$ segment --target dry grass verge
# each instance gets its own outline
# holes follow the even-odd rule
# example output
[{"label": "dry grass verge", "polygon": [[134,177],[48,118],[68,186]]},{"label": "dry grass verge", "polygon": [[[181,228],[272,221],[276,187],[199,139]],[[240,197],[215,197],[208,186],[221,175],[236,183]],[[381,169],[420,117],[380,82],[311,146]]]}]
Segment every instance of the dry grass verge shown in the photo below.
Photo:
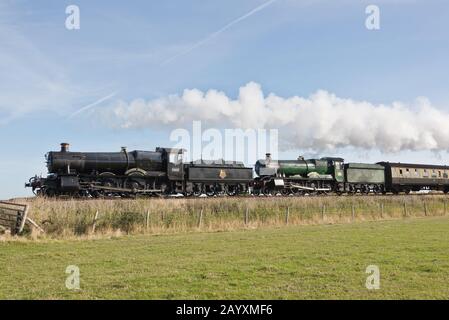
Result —
[{"label": "dry grass verge", "polygon": [[46,235],[38,235],[29,229],[25,231],[29,238],[58,238],[62,239],[78,237],[116,236],[123,234],[156,234],[201,231],[223,231],[270,226],[347,223],[357,221],[367,221],[429,216],[443,216],[447,214],[449,198],[441,195],[429,196],[413,196],[367,196],[283,197],[264,198],[260,197],[237,198],[155,199],[109,199],[82,201],[73,199],[65,200],[58,200],[38,198],[27,200],[31,207],[29,216],[45,229]]}]

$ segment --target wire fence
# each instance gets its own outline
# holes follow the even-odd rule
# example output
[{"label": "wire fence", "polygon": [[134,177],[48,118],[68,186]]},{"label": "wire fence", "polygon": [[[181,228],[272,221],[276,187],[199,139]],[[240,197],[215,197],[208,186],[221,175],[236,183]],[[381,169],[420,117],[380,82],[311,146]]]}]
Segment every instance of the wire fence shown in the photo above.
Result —
[{"label": "wire fence", "polygon": [[83,235],[120,231],[126,233],[157,233],[225,230],[271,226],[332,223],[348,223],[352,222],[432,216],[445,216],[448,212],[449,198],[445,196],[399,196],[395,197],[347,196],[328,196],[326,197],[283,197],[261,198],[257,197],[239,198],[175,199],[100,200],[88,201],[36,199],[30,203],[30,215],[50,236]]}]

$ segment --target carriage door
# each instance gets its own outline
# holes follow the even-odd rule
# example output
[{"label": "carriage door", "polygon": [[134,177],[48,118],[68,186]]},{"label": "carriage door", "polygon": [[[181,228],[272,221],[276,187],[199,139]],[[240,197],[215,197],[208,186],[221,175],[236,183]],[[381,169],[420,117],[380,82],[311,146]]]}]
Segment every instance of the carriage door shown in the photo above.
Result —
[{"label": "carriage door", "polygon": [[171,180],[183,180],[183,151],[182,149],[180,150],[172,150],[167,154],[168,158],[167,167],[168,178]]}]

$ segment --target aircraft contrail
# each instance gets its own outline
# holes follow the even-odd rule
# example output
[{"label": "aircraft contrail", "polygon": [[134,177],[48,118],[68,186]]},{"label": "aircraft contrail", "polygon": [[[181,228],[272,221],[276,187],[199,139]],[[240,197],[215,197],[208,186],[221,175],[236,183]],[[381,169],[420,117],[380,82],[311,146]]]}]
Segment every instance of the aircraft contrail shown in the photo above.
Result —
[{"label": "aircraft contrail", "polygon": [[92,108],[93,107],[105,101],[110,99],[115,96],[118,92],[114,92],[110,94],[102,98],[101,98],[94,102],[81,108],[70,115],[68,118],[72,118],[77,115]]},{"label": "aircraft contrail", "polygon": [[161,64],[162,66],[165,65],[179,57],[189,53],[195,49],[201,46],[236,24],[246,19],[256,13],[262,10],[273,3],[278,0],[269,0],[236,19],[227,24],[218,30],[212,33],[203,39],[199,41],[187,49],[165,60]]}]

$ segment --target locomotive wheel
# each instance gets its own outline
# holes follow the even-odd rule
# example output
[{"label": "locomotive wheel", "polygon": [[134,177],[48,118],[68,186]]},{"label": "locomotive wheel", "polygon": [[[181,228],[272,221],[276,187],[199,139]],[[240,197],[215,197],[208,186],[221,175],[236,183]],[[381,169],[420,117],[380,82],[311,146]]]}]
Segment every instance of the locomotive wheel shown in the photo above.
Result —
[{"label": "locomotive wheel", "polygon": [[366,185],[368,186],[365,186],[365,191],[364,189],[365,193],[365,194],[369,194],[371,191],[371,190],[370,186]]},{"label": "locomotive wheel", "polygon": [[[110,172],[104,172],[100,174],[99,175],[100,179],[98,179],[98,182],[104,187],[117,187],[117,183],[115,179],[115,174]],[[107,197],[113,197],[115,194],[107,190],[93,190],[89,191],[92,197],[96,198]]]},{"label": "locomotive wheel", "polygon": [[140,180],[134,179],[127,179],[125,183],[125,186],[126,188],[136,190],[143,189],[143,187],[139,181]]},{"label": "locomotive wheel", "polygon": [[194,191],[193,186],[192,184],[192,189],[189,191],[187,191],[187,186],[183,186],[185,187],[182,189],[186,190],[183,192],[184,197],[192,197],[194,195]]},{"label": "locomotive wheel", "polygon": [[207,196],[211,197],[215,195],[216,193],[216,187],[213,185],[209,185],[205,187],[205,192]]},{"label": "locomotive wheel", "polygon": [[201,184],[194,184],[193,187],[193,196],[197,197],[201,196],[203,188]]},{"label": "locomotive wheel", "polygon": [[126,188],[134,190],[143,190],[145,189],[145,185],[144,176],[142,173],[138,172],[133,172],[129,174],[127,179],[126,179],[124,184]]},{"label": "locomotive wheel", "polygon": [[287,196],[291,194],[291,190],[286,188],[282,188],[284,189],[281,189],[281,193],[283,196]]},{"label": "locomotive wheel", "polygon": [[263,189],[263,194],[266,196],[272,196],[272,190],[267,187]]},{"label": "locomotive wheel", "polygon": [[238,186],[231,185],[227,185],[229,186],[226,186],[226,194],[229,196],[234,196],[238,194]]},{"label": "locomotive wheel", "polygon": [[[112,187],[116,187],[116,183],[115,181],[111,179],[106,179],[108,180],[103,181],[102,186],[110,188]],[[106,190],[102,190],[100,191],[101,195],[108,197],[112,197],[113,195],[114,194]]]},{"label": "locomotive wheel", "polygon": [[94,190],[90,192],[90,195],[94,198],[101,198],[103,194],[102,192],[97,190]]}]

